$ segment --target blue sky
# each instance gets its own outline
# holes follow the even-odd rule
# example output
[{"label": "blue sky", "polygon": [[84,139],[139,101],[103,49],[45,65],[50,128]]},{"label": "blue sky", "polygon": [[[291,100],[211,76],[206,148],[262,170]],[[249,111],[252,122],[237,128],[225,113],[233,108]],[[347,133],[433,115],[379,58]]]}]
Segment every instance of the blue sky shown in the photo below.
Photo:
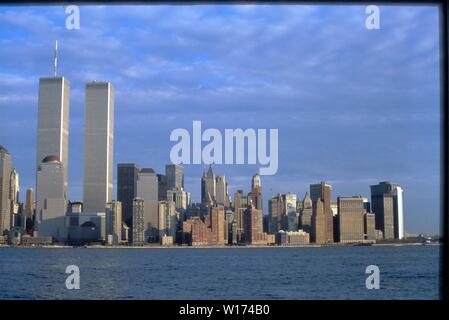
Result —
[{"label": "blue sky", "polygon": [[[115,162],[131,162],[163,172],[172,144],[169,140],[170,132],[177,127],[191,129],[193,120],[201,120],[204,128],[279,128],[279,169],[276,175],[262,177],[265,201],[275,193],[295,192],[302,198],[310,183],[325,180],[333,185],[333,197],[361,194],[369,197],[369,185],[386,180],[399,183],[405,190],[405,231],[435,233],[439,231],[439,102],[439,71],[438,8],[433,6],[399,7],[380,6],[381,30],[368,30],[365,26],[365,6],[286,6],[198,5],[194,6],[81,6],[81,30],[66,30],[65,25],[65,6],[44,7],[0,7],[0,141],[12,154],[14,163],[20,174],[22,190],[34,184],[38,89],[38,77],[52,76],[54,40],[59,40],[59,73],[71,81],[71,98],[69,168],[69,195],[72,200],[82,200],[83,118],[84,85],[94,79],[111,81],[116,89]],[[226,174],[232,195],[238,188],[249,192],[250,178],[259,168],[253,165],[220,165],[213,168],[217,174]],[[197,202],[200,197],[200,179],[204,165],[187,165],[186,170],[186,188]]]}]

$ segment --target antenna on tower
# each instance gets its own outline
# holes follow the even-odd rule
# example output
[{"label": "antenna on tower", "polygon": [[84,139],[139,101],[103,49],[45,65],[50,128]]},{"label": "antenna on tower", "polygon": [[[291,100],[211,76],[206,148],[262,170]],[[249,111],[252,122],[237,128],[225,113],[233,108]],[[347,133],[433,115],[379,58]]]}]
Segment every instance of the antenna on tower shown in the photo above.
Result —
[{"label": "antenna on tower", "polygon": [[54,77],[58,76],[57,75],[57,66],[58,50],[58,42],[57,39],[55,43],[54,60]]}]

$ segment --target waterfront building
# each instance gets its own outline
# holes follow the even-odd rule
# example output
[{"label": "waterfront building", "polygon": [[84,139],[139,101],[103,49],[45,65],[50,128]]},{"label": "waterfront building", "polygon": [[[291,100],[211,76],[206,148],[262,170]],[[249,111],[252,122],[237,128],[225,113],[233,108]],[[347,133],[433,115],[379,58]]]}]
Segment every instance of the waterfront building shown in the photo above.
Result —
[{"label": "waterfront building", "polygon": [[122,221],[132,228],[133,204],[133,200],[137,195],[137,180],[139,169],[134,163],[119,163],[117,166],[117,201],[120,201],[122,204]]},{"label": "waterfront building", "polygon": [[245,220],[245,230],[244,234],[245,242],[252,245],[267,245],[267,234],[263,232],[263,215],[262,210],[256,209],[254,205],[252,204],[247,207],[244,214]]},{"label": "waterfront building", "polygon": [[147,242],[145,238],[145,223],[144,218],[145,212],[144,199],[136,197],[133,201],[133,211],[132,234],[132,240],[131,240],[133,245],[142,245]]},{"label": "waterfront building", "polygon": [[364,207],[363,198],[358,196],[352,197],[337,197],[338,207],[338,215],[339,237],[339,241],[343,243],[359,242],[363,241],[365,237],[364,226],[364,217],[365,211]]},{"label": "waterfront building", "polygon": [[276,238],[275,234],[267,234],[267,245],[275,245],[276,243]]},{"label": "waterfront building", "polygon": [[302,230],[297,230],[299,231],[291,231],[287,232],[288,240],[288,245],[294,246],[305,245],[309,244],[310,240],[310,235]]},{"label": "waterfront building", "polygon": [[65,222],[65,217],[67,209],[67,193],[65,180],[65,170],[64,165],[55,155],[51,155],[44,158],[37,171],[37,203],[35,227],[34,228],[38,235],[44,237],[50,237],[59,242],[64,242],[67,237]]},{"label": "waterfront building", "polygon": [[317,184],[310,184],[310,195],[312,202],[313,206],[320,202],[316,200],[321,200],[323,207],[323,211],[325,218],[325,230],[324,228],[326,242],[330,243],[334,242],[334,238],[333,225],[334,227],[333,218],[333,214],[331,206],[332,186],[322,181]]},{"label": "waterfront building", "polygon": [[228,243],[232,245],[234,245],[238,244],[239,235],[237,226],[237,222],[234,220],[229,224],[229,228],[228,235],[229,233]]},{"label": "waterfront building", "polygon": [[137,187],[137,197],[144,201],[144,213],[145,239],[150,242],[159,243],[159,218],[158,189],[159,191],[158,183],[158,179],[157,175],[153,169],[149,168],[143,168],[138,172]]},{"label": "waterfront building", "polygon": [[225,223],[224,214],[224,206],[213,206],[211,210],[210,214],[205,217],[205,223],[208,229],[208,245],[217,245],[222,246],[225,244],[224,237],[225,239],[224,232],[224,221]]},{"label": "waterfront building", "polygon": [[285,230],[280,230],[275,233],[275,241],[277,245],[282,246],[288,245],[288,237],[287,232],[283,231]]},{"label": "waterfront building", "polygon": [[121,202],[117,201],[112,201],[106,204],[106,212],[105,210],[106,218],[106,235],[111,237],[111,244],[116,245],[121,242],[122,228],[122,206]]},{"label": "waterfront building", "polygon": [[214,206],[209,209],[209,213],[204,217],[204,221],[198,216],[190,218],[183,222],[183,242],[192,246],[199,246],[203,245],[216,246],[221,246],[225,245],[225,230],[224,225],[225,221],[224,214],[224,206]]},{"label": "waterfront building", "polygon": [[177,228],[178,222],[178,213],[176,210],[175,201],[159,201],[159,206],[158,210],[159,214],[159,224],[158,229],[160,242],[163,236],[169,236],[175,239],[176,235]]},{"label": "waterfront building", "polygon": [[96,243],[100,244],[105,242],[107,238],[106,229],[106,216],[105,212],[88,212],[74,213],[68,212],[65,217],[65,223],[67,227],[67,242],[70,244],[79,245]]},{"label": "waterfront building", "polygon": [[403,189],[399,186],[397,185],[393,186],[393,187],[391,192],[393,196],[393,201],[394,223],[394,235],[395,239],[403,239],[405,235],[404,226],[404,219],[403,196]]},{"label": "waterfront building", "polygon": [[172,246],[174,243],[174,238],[171,236],[163,235],[161,238],[161,243],[159,243],[163,246]]},{"label": "waterfront building", "polygon": [[364,216],[364,227],[365,239],[368,240],[376,240],[375,218],[375,214],[371,213],[365,213]]},{"label": "waterfront building", "polygon": [[126,223],[122,222],[121,236],[122,242],[123,243],[129,243],[130,241],[130,229]]},{"label": "waterfront building", "polygon": [[293,231],[289,231],[279,230],[275,235],[275,242],[277,245],[284,246],[298,246],[305,245],[309,244],[310,240],[310,238],[309,233],[304,232],[303,230]]},{"label": "waterfront building", "polygon": [[324,244],[328,242],[326,225],[327,221],[327,215],[325,211],[324,205],[324,201],[318,197],[313,203],[313,212],[311,222],[311,242],[318,244]]},{"label": "waterfront building", "polygon": [[388,182],[380,182],[379,184],[371,186],[371,208],[376,218],[376,229],[381,230],[383,234],[384,239],[402,239],[404,235],[403,189],[399,185]]},{"label": "waterfront building", "polygon": [[195,216],[190,218],[183,222],[183,243],[187,244],[191,246],[202,246],[208,244],[208,231],[206,225],[199,216]]},{"label": "waterfront building", "polygon": [[86,85],[85,101],[84,128],[84,177],[83,196],[84,210],[90,212],[103,212],[106,204],[112,200],[113,184],[114,119],[114,95],[114,88],[110,82],[99,82],[95,81]]}]

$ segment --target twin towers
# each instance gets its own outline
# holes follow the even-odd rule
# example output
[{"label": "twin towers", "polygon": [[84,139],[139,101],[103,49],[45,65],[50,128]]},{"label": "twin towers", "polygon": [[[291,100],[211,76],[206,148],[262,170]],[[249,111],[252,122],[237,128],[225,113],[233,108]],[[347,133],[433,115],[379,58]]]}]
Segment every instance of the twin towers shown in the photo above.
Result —
[{"label": "twin towers", "polygon": [[[70,95],[70,83],[65,77],[59,77],[41,78],[39,84],[39,99],[36,166],[37,170],[37,211],[38,221],[45,220],[47,208],[47,200],[64,197],[67,202],[67,184],[69,131]],[[104,212],[105,204],[112,200],[113,182],[113,153],[114,131],[114,89],[111,83],[94,81],[85,86],[84,143],[83,207],[84,212]],[[59,185],[61,190],[56,190],[54,195],[50,191],[54,185]],[[47,217],[66,213],[64,212],[48,212]],[[44,169],[49,162],[56,166],[52,169]],[[56,174],[59,169],[61,175]]]}]

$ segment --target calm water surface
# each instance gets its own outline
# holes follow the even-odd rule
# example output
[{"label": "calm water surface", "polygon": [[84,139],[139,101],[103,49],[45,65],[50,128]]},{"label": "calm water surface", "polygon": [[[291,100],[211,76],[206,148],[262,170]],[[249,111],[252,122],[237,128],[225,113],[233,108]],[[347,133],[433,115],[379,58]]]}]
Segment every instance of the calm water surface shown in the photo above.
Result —
[{"label": "calm water surface", "polygon": [[[285,248],[273,248],[195,249],[190,248],[170,249],[97,249],[84,248],[62,249],[0,248],[0,299],[223,299],[438,299],[439,246],[375,247]],[[373,264],[380,268],[380,290],[368,290],[365,286],[365,267]],[[77,265],[80,269],[80,290],[67,290],[65,286],[66,277],[65,270],[68,265]]]}]

